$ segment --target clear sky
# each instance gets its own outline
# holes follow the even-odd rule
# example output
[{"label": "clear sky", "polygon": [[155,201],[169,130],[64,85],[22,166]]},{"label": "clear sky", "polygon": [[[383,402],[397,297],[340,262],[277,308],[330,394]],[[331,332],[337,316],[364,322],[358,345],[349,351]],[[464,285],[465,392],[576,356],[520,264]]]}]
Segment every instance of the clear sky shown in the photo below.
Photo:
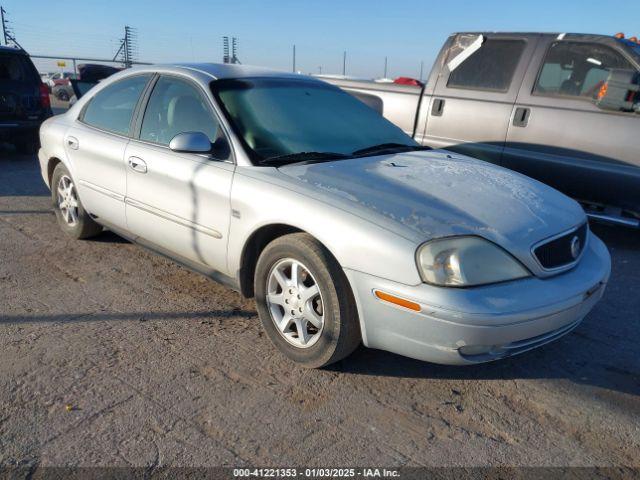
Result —
[{"label": "clear sky", "polygon": [[[214,0],[0,0],[6,11],[17,39],[31,54],[74,55],[103,58],[113,56],[126,23],[138,29],[138,60],[151,62],[222,61],[222,35],[239,37],[239,58],[244,63],[290,70],[292,65],[292,44],[297,46],[297,69],[305,73],[341,73],[343,50],[347,51],[347,74],[366,77],[379,77],[383,75],[384,57],[388,56],[388,76],[418,76],[423,61],[426,76],[444,39],[452,32],[472,30],[579,32],[613,34],[621,30],[628,35],[640,35],[640,0],[617,0],[457,1],[405,0],[401,1],[355,0],[334,1],[254,0],[218,1]],[[38,62],[37,66],[45,71],[53,64]]]}]

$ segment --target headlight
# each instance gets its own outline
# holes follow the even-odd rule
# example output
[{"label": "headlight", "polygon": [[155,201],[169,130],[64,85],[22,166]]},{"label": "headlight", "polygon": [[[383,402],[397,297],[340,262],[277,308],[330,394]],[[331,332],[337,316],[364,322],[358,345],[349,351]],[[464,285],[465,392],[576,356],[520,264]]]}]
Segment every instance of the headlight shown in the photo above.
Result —
[{"label": "headlight", "polygon": [[479,237],[471,236],[462,236],[434,240],[426,243],[419,248],[417,254],[418,269],[424,282],[442,286],[473,286],[494,283],[526,277],[530,275],[526,268],[508,253],[496,245]]}]

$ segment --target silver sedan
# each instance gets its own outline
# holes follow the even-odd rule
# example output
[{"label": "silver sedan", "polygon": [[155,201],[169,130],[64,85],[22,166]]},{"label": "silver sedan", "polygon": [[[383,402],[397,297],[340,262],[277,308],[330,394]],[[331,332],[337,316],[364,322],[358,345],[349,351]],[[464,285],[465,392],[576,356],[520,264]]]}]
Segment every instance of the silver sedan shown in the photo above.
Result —
[{"label": "silver sedan", "polygon": [[67,112],[43,123],[39,156],[43,179],[50,188],[60,227],[74,238],[90,238],[106,228],[256,299],[259,315],[270,340],[290,359],[308,367],[321,367],[348,356],[360,344],[443,364],[471,364],[503,358],[549,342],[573,330],[602,296],[610,273],[610,257],[603,243],[589,231],[584,212],[575,201],[532,179],[475,159],[423,147],[357,99],[315,78],[232,65],[199,64],[134,68],[112,76],[89,91]]}]

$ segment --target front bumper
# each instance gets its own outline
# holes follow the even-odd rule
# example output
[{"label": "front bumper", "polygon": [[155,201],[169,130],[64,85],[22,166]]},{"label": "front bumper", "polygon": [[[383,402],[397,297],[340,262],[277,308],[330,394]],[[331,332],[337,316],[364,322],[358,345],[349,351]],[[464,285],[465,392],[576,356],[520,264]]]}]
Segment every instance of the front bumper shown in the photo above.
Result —
[{"label": "front bumper", "polygon": [[[427,285],[408,286],[351,270],[346,270],[358,305],[363,341],[368,346],[435,363],[459,365],[472,364],[495,360],[526,351],[559,338],[577,326],[603,295],[610,273],[610,255],[602,242],[590,232],[588,246],[579,263],[570,271],[545,279],[533,277],[500,284],[470,288],[450,288]],[[374,295],[376,289],[420,304],[420,312],[412,311],[381,300]]]}]

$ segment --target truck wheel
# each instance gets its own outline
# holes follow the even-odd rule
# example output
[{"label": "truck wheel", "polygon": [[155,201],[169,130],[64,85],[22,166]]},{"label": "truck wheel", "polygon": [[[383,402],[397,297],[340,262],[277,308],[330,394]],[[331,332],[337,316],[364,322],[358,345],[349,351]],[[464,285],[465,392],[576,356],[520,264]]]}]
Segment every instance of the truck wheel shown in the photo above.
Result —
[{"label": "truck wheel", "polygon": [[278,238],[265,247],[258,260],[254,280],[257,309],[264,328],[271,340],[284,355],[295,362],[310,368],[319,368],[338,361],[351,354],[361,341],[361,337],[357,311],[349,283],[340,266],[327,249],[311,236],[304,233],[295,233]]},{"label": "truck wheel", "polygon": [[77,192],[75,184],[68,170],[63,163],[59,163],[55,168],[52,176],[51,187],[51,192],[54,210],[61,229],[70,236],[77,239],[85,239],[98,235],[102,230],[102,226],[96,223],[84,209]]}]

